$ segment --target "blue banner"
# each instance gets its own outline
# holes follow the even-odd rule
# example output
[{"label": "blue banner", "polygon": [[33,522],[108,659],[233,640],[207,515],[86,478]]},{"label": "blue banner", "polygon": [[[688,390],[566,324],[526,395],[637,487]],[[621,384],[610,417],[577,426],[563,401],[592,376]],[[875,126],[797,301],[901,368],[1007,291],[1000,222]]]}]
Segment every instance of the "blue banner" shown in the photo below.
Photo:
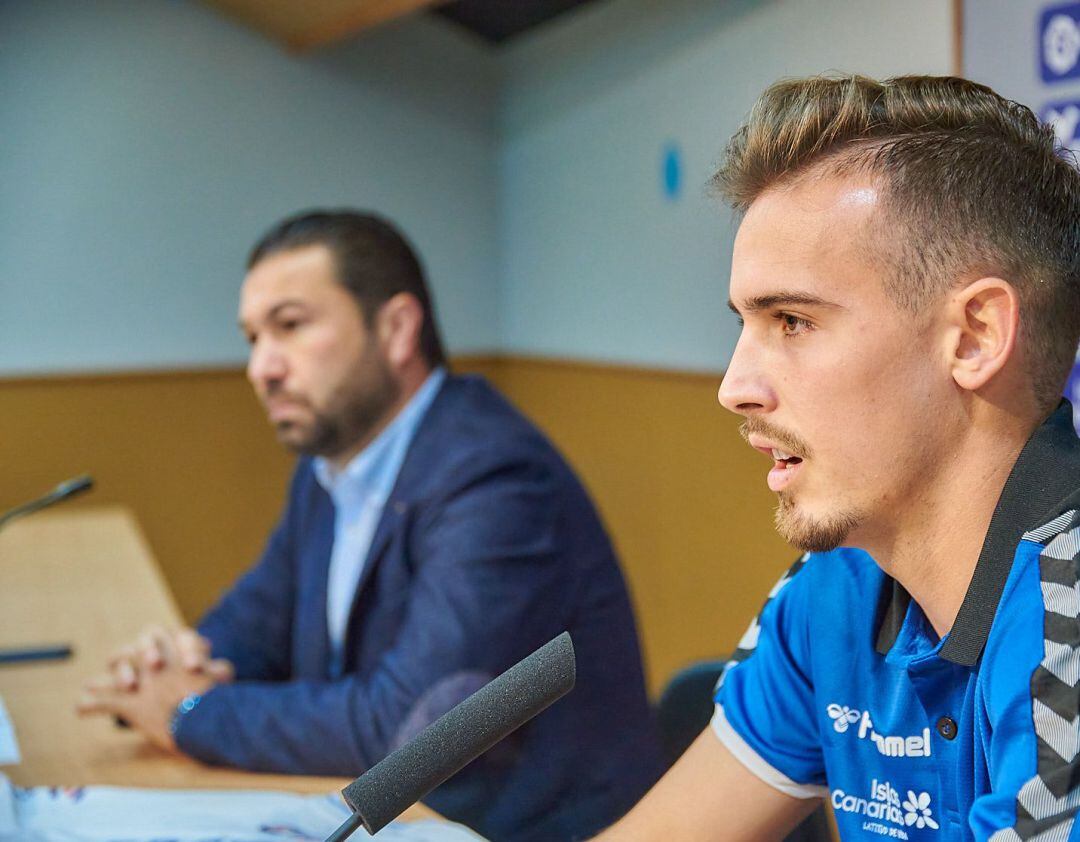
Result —
[{"label": "blue banner", "polygon": [[1080,78],[1080,2],[1072,2],[1049,7],[1040,14],[1039,24],[1040,69],[1043,82],[1049,83]]},{"label": "blue banner", "polygon": [[1040,120],[1051,125],[1061,146],[1067,149],[1080,150],[1080,99],[1047,104],[1040,110]]}]

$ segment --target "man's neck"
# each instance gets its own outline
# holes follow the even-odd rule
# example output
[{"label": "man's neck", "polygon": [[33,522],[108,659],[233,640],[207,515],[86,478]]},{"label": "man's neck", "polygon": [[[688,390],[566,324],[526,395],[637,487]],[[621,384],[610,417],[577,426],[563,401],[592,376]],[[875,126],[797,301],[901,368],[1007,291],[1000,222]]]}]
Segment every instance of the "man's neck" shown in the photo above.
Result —
[{"label": "man's neck", "polygon": [[867,544],[866,548],[886,573],[900,583],[920,607],[937,634],[943,637],[950,631],[966,595],[995,509],[1006,481],[1030,433],[1028,425],[1017,423],[994,425],[985,434],[971,433],[953,454],[948,463],[940,466],[933,480],[921,488],[891,533]]},{"label": "man's neck", "polygon": [[377,422],[347,448],[325,458],[336,474],[344,470],[352,460],[374,441],[396,418],[409,403],[420,389],[434,370],[426,367],[411,370],[399,380],[400,389],[397,396]]}]

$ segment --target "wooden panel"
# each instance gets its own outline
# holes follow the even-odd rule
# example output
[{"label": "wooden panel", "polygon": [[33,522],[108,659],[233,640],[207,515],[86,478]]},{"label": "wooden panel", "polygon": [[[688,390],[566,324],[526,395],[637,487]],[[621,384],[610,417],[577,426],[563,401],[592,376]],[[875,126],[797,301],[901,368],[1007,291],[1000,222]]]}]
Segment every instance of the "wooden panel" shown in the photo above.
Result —
[{"label": "wooden panel", "polygon": [[657,694],[675,671],[696,659],[713,658],[730,653],[777,578],[797,554],[775,534],[772,523],[774,497],[764,484],[768,461],[745,444],[737,432],[739,419],[719,406],[716,396],[720,376],[507,357],[502,359],[494,379],[507,394],[549,434],[579,472],[598,505],[617,546],[637,608],[651,692]]},{"label": "wooden panel", "polygon": [[[795,555],[772,531],[772,496],[765,486],[766,460],[744,444],[737,433],[738,419],[717,406],[718,376],[509,357],[475,356],[455,359],[455,369],[483,372],[543,427],[578,470],[596,500],[620,552],[638,609],[651,689],[656,693],[675,670],[696,658],[715,657],[731,650],[777,576]],[[24,380],[0,382],[0,416],[5,419],[0,455],[6,479],[0,486],[0,510],[39,494],[59,480],[85,470],[96,474],[98,489],[71,507],[117,501],[133,508],[185,615],[191,621],[255,558],[280,510],[293,459],[278,446],[240,370]]]},{"label": "wooden panel", "polygon": [[134,510],[187,619],[195,618],[255,558],[281,506],[292,461],[278,444],[241,371],[218,371],[13,380],[0,383],[0,417],[4,418],[0,454],[5,476],[0,486],[0,510],[43,493],[59,480],[84,471],[94,474],[97,488],[81,498],[62,504],[66,507],[121,503]]},{"label": "wooden panel", "polygon": [[438,4],[444,0],[305,0],[301,3],[294,0],[203,0],[208,4],[232,18],[262,33],[296,51],[312,50],[344,39],[388,21]]}]

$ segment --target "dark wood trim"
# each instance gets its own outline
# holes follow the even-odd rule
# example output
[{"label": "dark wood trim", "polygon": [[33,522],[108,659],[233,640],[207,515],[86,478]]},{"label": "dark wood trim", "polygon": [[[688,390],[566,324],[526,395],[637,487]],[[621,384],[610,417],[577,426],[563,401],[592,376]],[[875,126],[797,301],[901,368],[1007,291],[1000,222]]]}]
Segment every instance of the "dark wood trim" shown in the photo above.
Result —
[{"label": "dark wood trim", "polygon": [[[700,382],[719,383],[723,375],[722,370],[702,370],[667,368],[610,361],[599,361],[537,355],[475,352],[451,356],[451,366],[456,369],[510,366],[531,369],[561,369],[598,374],[686,380]],[[14,375],[0,376],[0,388],[70,385],[187,379],[202,380],[244,376],[244,365],[237,364],[189,368],[141,369],[126,371],[111,371],[68,372],[52,374]]]},{"label": "dark wood trim", "polygon": [[531,355],[503,354],[498,357],[500,363],[529,368],[553,368],[570,369],[599,374],[642,377],[653,379],[658,378],[677,379],[718,384],[723,375],[721,370],[701,370],[668,368],[610,361],[598,361]]},{"label": "dark wood trim", "polygon": [[143,381],[162,381],[182,379],[201,380],[226,378],[244,375],[244,366],[239,364],[234,366],[226,365],[185,368],[139,369],[124,371],[94,371],[0,376],[0,388],[69,385],[82,385],[98,383],[129,383]]}]

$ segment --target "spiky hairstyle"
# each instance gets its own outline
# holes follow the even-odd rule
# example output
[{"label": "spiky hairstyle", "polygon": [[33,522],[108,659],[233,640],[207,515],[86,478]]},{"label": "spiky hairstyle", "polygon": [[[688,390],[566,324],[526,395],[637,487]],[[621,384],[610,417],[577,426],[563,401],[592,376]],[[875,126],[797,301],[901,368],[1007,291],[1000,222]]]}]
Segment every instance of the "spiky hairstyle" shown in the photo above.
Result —
[{"label": "spiky hairstyle", "polygon": [[859,173],[879,181],[885,214],[875,224],[867,250],[885,263],[888,293],[899,306],[915,312],[957,284],[984,274],[998,275],[1013,284],[1021,301],[1020,339],[1029,366],[1034,394],[1042,409],[1054,407],[1075,358],[1080,331],[1080,172],[1057,144],[1052,129],[1040,123],[1028,108],[999,96],[988,87],[957,77],[905,76],[882,81],[853,75],[780,81],[768,89],[755,104],[745,124],[733,135],[712,185],[738,212],[744,212],[760,194],[808,178]]}]

